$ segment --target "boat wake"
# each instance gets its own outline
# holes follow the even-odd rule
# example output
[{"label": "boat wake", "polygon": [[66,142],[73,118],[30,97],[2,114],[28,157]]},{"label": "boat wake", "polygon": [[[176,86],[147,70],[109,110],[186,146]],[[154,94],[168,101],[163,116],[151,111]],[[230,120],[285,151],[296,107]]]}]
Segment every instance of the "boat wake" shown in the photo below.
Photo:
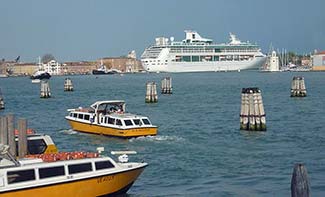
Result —
[{"label": "boat wake", "polygon": [[181,137],[175,136],[162,136],[159,135],[155,136],[145,136],[134,138],[129,139],[130,142],[139,141],[152,141],[150,142],[155,141],[157,142],[162,141],[174,141],[178,142],[185,141],[185,139]]},{"label": "boat wake", "polygon": [[78,132],[71,129],[67,129],[69,130],[61,130],[58,132],[71,135],[78,134]]}]

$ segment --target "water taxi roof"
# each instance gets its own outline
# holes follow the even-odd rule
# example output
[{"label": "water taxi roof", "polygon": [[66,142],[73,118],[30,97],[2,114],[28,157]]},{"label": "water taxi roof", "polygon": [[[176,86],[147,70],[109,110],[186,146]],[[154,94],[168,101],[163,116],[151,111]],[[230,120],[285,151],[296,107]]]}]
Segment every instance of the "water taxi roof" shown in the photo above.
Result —
[{"label": "water taxi roof", "polygon": [[98,108],[98,106],[103,105],[124,105],[125,103],[125,101],[123,100],[110,100],[106,101],[98,101],[92,104],[91,107],[94,109]]}]

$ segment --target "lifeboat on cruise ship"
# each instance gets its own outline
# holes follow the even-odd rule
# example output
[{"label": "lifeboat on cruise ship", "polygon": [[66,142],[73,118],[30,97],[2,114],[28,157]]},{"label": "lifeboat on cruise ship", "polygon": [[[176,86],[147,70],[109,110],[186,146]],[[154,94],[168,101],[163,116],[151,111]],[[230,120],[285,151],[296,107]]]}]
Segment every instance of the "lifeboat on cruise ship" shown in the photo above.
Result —
[{"label": "lifeboat on cruise ship", "polygon": [[9,146],[0,144],[0,197],[13,197],[64,196],[83,196],[87,197],[100,196],[114,196],[126,193],[147,165],[147,163],[143,163],[129,162],[127,154],[131,154],[136,153],[131,151],[121,151],[115,154],[122,154],[118,157],[118,161],[114,161],[111,157],[102,156],[98,153],[87,153],[81,152],[33,155],[17,160],[8,152]]},{"label": "lifeboat on cruise ship", "polygon": [[82,108],[70,109],[68,110],[69,114],[65,118],[69,123],[73,130],[88,133],[104,135],[120,137],[128,138],[133,137],[153,135],[157,135],[157,126],[152,125],[148,117],[129,113],[126,112],[125,107],[125,102],[122,100],[114,100],[110,101],[98,101],[91,105],[90,108]]}]

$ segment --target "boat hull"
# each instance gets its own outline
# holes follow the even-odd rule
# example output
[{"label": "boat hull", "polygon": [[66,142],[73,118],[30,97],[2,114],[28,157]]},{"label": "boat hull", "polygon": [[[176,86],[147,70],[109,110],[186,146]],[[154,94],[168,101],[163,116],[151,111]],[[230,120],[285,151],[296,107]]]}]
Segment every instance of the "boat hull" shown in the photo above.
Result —
[{"label": "boat hull", "polygon": [[[252,60],[242,61],[234,61],[202,62],[173,62],[167,65],[148,65],[144,64],[144,67],[146,71],[151,72],[170,72],[174,73],[187,72],[212,72],[227,71],[250,70],[256,70],[262,66],[265,62],[266,61],[266,57],[257,57]],[[147,60],[142,60],[145,61]]]},{"label": "boat hull", "polygon": [[95,134],[106,135],[112,136],[129,138],[132,137],[144,136],[153,135],[157,135],[157,127],[143,127],[139,128],[121,129],[104,126],[95,124],[89,124],[77,121],[67,119],[70,125],[73,130],[83,132]]},{"label": "boat hull", "polygon": [[31,188],[17,189],[13,191],[0,192],[1,197],[34,197],[45,196],[49,197],[60,196],[67,196],[71,197],[75,196],[77,197],[81,196],[88,197],[114,195],[126,193],[131,186],[144,169],[145,166],[139,168],[113,174],[99,176],[83,179],[64,182],[59,183],[55,183],[50,185],[32,186]]},{"label": "boat hull", "polygon": [[30,78],[33,80],[37,79],[40,80],[47,80],[51,78],[51,75],[48,73],[43,73],[39,75],[32,75]]},{"label": "boat hull", "polygon": [[116,74],[116,72],[110,71],[107,72],[103,71],[93,70],[92,73],[94,75],[111,75]]}]

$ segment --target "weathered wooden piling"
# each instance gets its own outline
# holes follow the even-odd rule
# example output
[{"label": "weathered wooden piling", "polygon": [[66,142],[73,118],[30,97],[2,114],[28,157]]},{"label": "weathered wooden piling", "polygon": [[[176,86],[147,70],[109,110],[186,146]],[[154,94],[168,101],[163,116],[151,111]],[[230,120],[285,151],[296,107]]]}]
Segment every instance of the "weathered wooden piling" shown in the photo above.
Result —
[{"label": "weathered wooden piling", "polygon": [[40,85],[41,89],[40,98],[47,98],[51,97],[50,87],[49,86],[49,82],[46,80],[42,80]]},{"label": "weathered wooden piling", "polygon": [[158,96],[157,92],[156,83],[154,82],[147,82],[146,85],[146,93],[145,102],[148,103],[154,103],[158,102]]},{"label": "weathered wooden piling", "polygon": [[27,154],[27,120],[25,119],[18,119],[18,152],[18,157],[21,158],[25,157]]},{"label": "weathered wooden piling", "polygon": [[[21,158],[25,156],[27,153],[27,123],[26,119],[19,119],[18,121],[18,125],[17,129],[18,133],[18,149],[17,151],[16,144],[16,135],[14,127],[14,116],[13,114],[9,114],[6,116],[0,116],[0,143],[2,144],[9,145],[9,152],[12,156],[16,156],[17,155]],[[18,155],[17,153],[18,150]]]},{"label": "weathered wooden piling", "polygon": [[70,78],[66,78],[64,84],[64,91],[73,91],[73,87],[72,80]]},{"label": "weathered wooden piling", "polygon": [[291,183],[291,196],[294,197],[310,197],[311,195],[310,186],[308,178],[307,170],[303,164],[295,164],[292,176]]},{"label": "weathered wooden piling", "polygon": [[0,110],[3,109],[5,109],[5,105],[4,101],[1,90],[0,88]]},{"label": "weathered wooden piling", "polygon": [[261,131],[266,131],[266,121],[264,108],[260,89],[258,88],[244,88],[242,89],[241,102],[240,123],[240,130]]},{"label": "weathered wooden piling", "polygon": [[14,122],[14,115],[12,114],[8,114],[7,117],[7,125],[8,139],[9,151],[11,154],[12,155],[17,155],[16,143],[15,139]]},{"label": "weathered wooden piling", "polygon": [[1,116],[0,119],[0,144],[8,145],[8,132],[7,121],[7,117],[3,116]]},{"label": "weathered wooden piling", "polygon": [[172,78],[170,77],[165,77],[161,82],[161,93],[164,94],[172,94]]},{"label": "weathered wooden piling", "polygon": [[291,97],[306,97],[307,95],[306,87],[305,86],[304,77],[300,76],[294,76],[291,84]]}]

